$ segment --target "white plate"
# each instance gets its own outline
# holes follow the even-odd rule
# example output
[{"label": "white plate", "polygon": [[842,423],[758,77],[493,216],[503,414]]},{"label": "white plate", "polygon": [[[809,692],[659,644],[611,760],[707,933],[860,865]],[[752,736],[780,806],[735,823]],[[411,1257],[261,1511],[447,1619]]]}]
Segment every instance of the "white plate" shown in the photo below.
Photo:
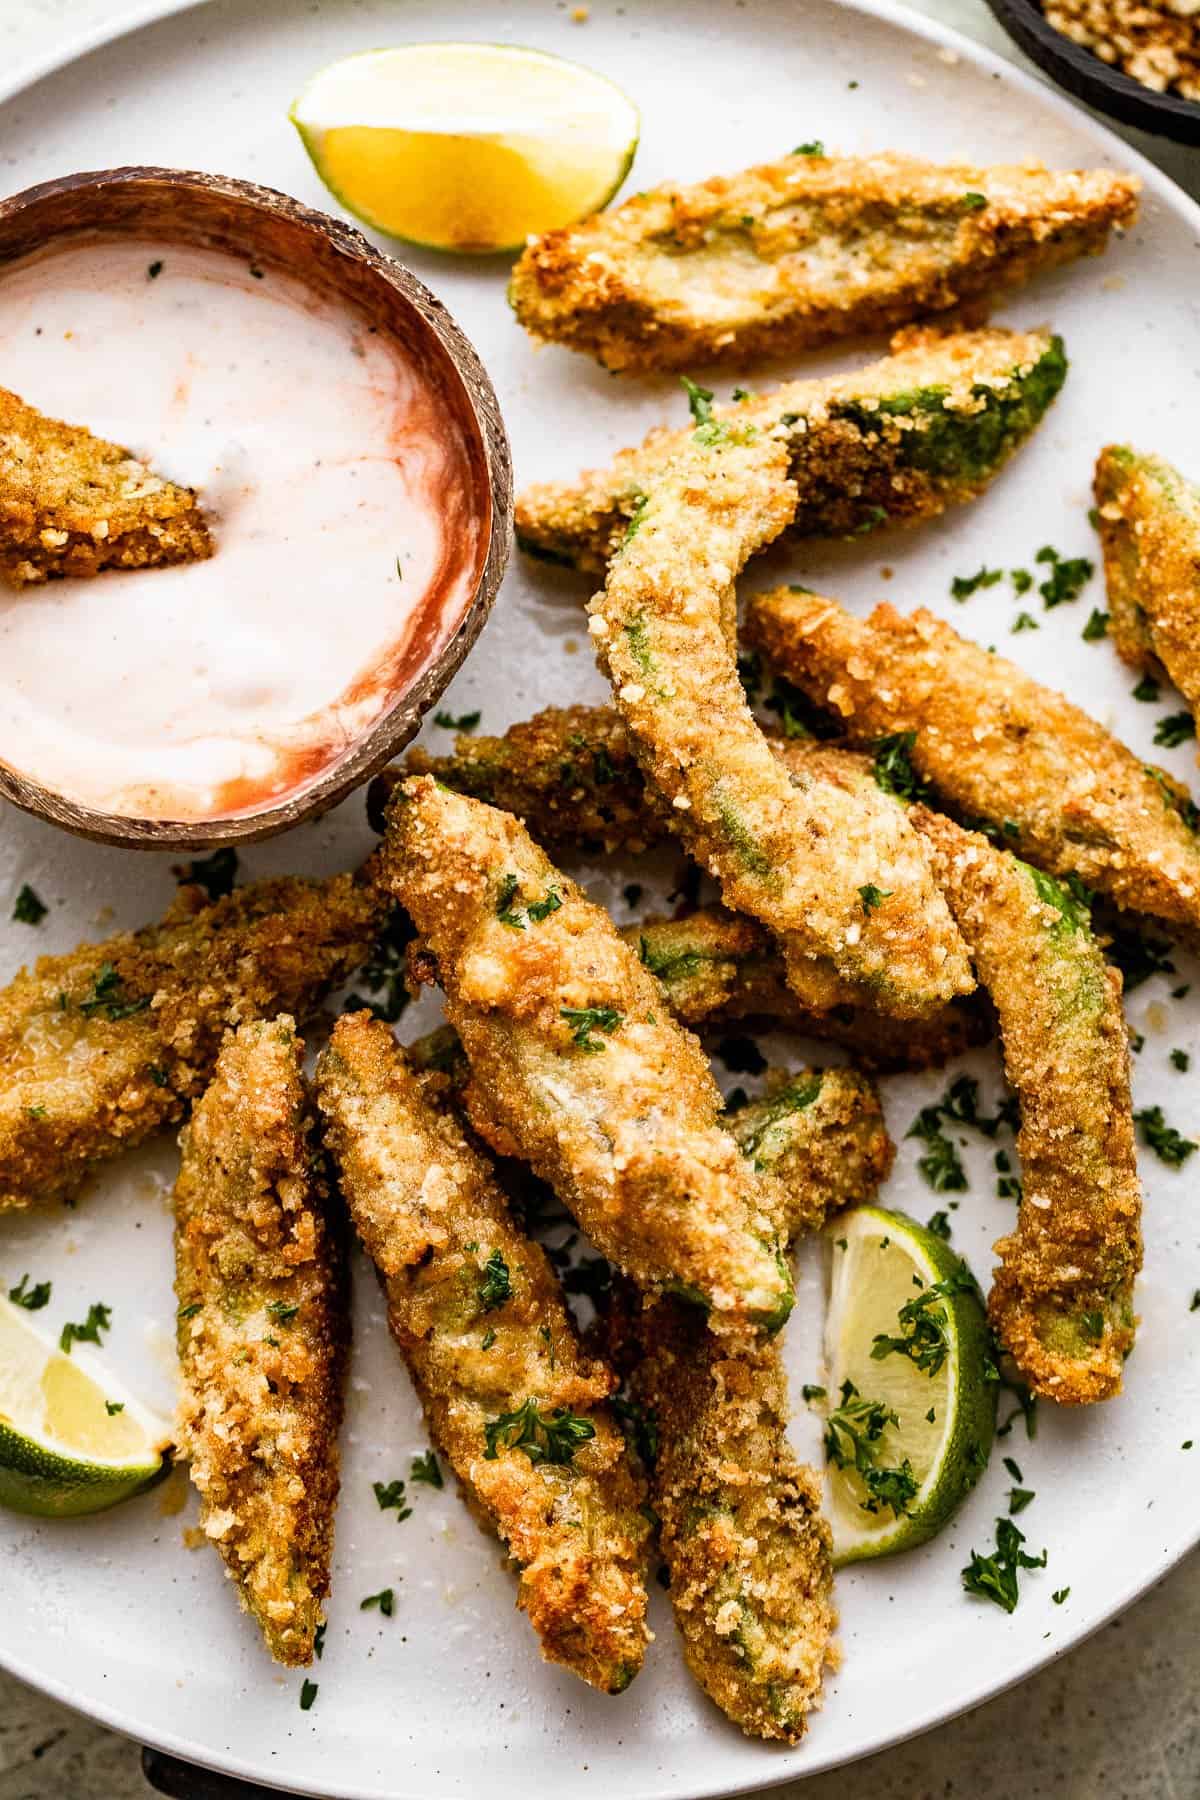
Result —
[{"label": "white plate", "polygon": [[[958,1574],[972,1545],[987,1550],[1008,1480],[998,1460],[955,1525],[924,1551],[840,1578],[844,1664],[804,1745],[784,1752],[744,1741],[686,1679],[666,1606],[655,1591],[657,1642],[635,1687],[613,1701],[542,1665],[494,1546],[478,1533],[453,1494],[420,1490],[403,1525],[376,1509],[370,1482],[402,1474],[426,1438],[403,1370],[387,1342],[376,1288],[362,1269],[330,1625],[315,1707],[298,1711],[299,1680],[271,1668],[208,1549],[190,1554],[156,1494],[92,1522],[44,1526],[4,1516],[0,1660],[17,1674],[120,1729],[214,1766],[308,1793],[388,1800],[539,1792],[564,1800],[610,1791],[632,1800],[719,1795],[825,1769],[923,1729],[1030,1673],[1143,1591],[1198,1539],[1194,1459],[1179,1447],[1200,1431],[1200,1323],[1187,1313],[1200,1273],[1189,1167],[1177,1175],[1146,1157],[1148,1260],[1139,1300],[1144,1323],[1121,1400],[1085,1414],[1046,1416],[1034,1445],[1019,1427],[1005,1443],[1038,1497],[1020,1521],[1050,1567],[1026,1578],[1014,1617],[963,1595]],[[918,533],[804,555],[795,572],[863,607],[879,598],[930,604],[1064,688],[1148,755],[1159,707],[1138,705],[1111,649],[1079,639],[1100,583],[1026,635],[1008,636],[1018,605],[1006,583],[954,607],[949,579],[988,563],[1028,565],[1040,544],[1094,553],[1086,512],[1092,458],[1101,442],[1127,435],[1197,469],[1194,422],[1200,409],[1200,211],[1099,124],[968,42],[881,7],[594,0],[586,26],[540,0],[494,8],[458,0],[336,6],[226,1],[165,18],[58,68],[0,109],[0,161],[8,190],[69,170],[143,161],[225,170],[327,202],[284,113],[304,77],[331,58],[391,41],[478,36],[534,44],[583,59],[621,83],[642,108],[645,135],[630,186],[736,168],[814,137],[848,150],[894,146],[929,155],[1137,166],[1147,185],[1141,225],[1105,258],[1040,281],[1005,310],[1011,322],[1052,321],[1065,335],[1074,370],[1046,425],[983,502]],[[164,1143],[120,1163],[72,1213],[0,1228],[0,1278],[53,1277],[52,1327],[101,1298],[114,1309],[109,1355],[149,1399],[169,1400],[172,1311],[168,1189],[174,1151]],[[510,319],[500,264],[409,258],[456,312],[489,365],[510,425],[519,480],[571,473],[684,407],[676,384],[617,380],[559,349],[535,351]],[[0,977],[29,955],[155,917],[173,888],[166,859],[98,850],[9,811],[0,856],[0,913],[23,879],[54,904],[41,931],[3,926]],[[450,696],[495,729],[545,703],[602,694],[580,626],[578,581],[515,561],[486,634]],[[1170,1070],[1168,1048],[1200,1049],[1200,996],[1174,1004],[1160,978],[1131,997],[1131,1020],[1147,1041],[1135,1068],[1138,1104],[1160,1102],[1185,1133],[1200,1128],[1193,1083]],[[362,856],[370,841],[358,799],[334,816],[251,852],[249,871],[332,870]],[[986,1276],[989,1245],[1012,1215],[994,1196],[989,1146],[970,1151],[973,1187],[954,1217],[954,1241]],[[815,1375],[816,1281],[809,1269],[787,1348],[796,1382]],[[925,1218],[941,1203],[923,1186],[906,1143],[886,1199]],[[887,1111],[897,1137],[944,1078],[889,1081]],[[390,1582],[398,1592],[395,1618],[359,1612],[359,1599]],[[994,1098],[997,1064],[989,1052],[971,1061]],[[1186,777],[1188,749],[1155,753]],[[21,387],[0,346],[0,380]]]}]

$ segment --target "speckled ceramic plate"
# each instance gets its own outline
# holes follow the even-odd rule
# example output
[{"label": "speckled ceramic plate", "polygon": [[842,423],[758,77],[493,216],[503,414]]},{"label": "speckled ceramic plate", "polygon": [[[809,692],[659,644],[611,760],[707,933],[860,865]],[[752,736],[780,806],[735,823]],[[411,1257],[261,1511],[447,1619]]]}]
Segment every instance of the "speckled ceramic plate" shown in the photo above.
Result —
[{"label": "speckled ceramic plate", "polygon": [[[271,1668],[209,1551],[184,1548],[189,1512],[171,1513],[160,1490],[104,1518],[63,1526],[0,1518],[0,1662],[110,1725],[210,1765],[308,1794],[400,1800],[527,1794],[690,1799],[763,1787],[858,1757],[971,1706],[1065,1650],[1157,1579],[1199,1536],[1192,1437],[1200,1438],[1200,1318],[1188,1316],[1200,1273],[1191,1164],[1177,1174],[1146,1157],[1148,1263],[1138,1299],[1144,1323],[1122,1399],[1094,1412],[1044,1417],[1035,1443],[1019,1427],[1005,1443],[1038,1496],[1020,1520],[1048,1569],[1027,1575],[1014,1616],[964,1596],[959,1573],[972,1546],[987,1549],[1009,1480],[998,1461],[951,1529],[923,1551],[840,1578],[844,1663],[804,1744],[786,1751],[744,1741],[688,1682],[662,1596],[655,1591],[656,1646],[628,1694],[607,1700],[542,1665],[494,1545],[478,1534],[453,1493],[419,1490],[408,1521],[378,1512],[370,1483],[403,1473],[426,1437],[404,1372],[387,1341],[374,1284],[361,1272],[330,1624],[315,1706],[298,1711],[299,1679]],[[645,133],[630,185],[733,169],[814,138],[851,151],[891,145],[926,155],[1137,166],[1147,186],[1141,225],[1103,259],[1041,280],[1004,310],[1013,323],[1051,322],[1066,336],[1073,372],[1047,423],[981,503],[920,532],[807,554],[794,574],[863,608],[879,598],[938,607],[978,640],[1002,646],[1150,753],[1158,707],[1140,705],[1110,648],[1080,639],[1100,585],[1011,638],[1017,604],[1006,582],[954,606],[950,578],[987,564],[1028,564],[1040,544],[1094,554],[1086,513],[1092,459],[1101,442],[1127,435],[1196,469],[1200,382],[1200,213],[1168,181],[1066,101],[973,46],[890,8],[796,1],[595,0],[582,26],[567,5],[368,0],[353,4],[221,1],[182,12],[162,5],[133,32],[61,60],[0,104],[0,178],[9,190],[66,170],[142,161],[224,170],[327,203],[284,113],[304,77],[356,49],[433,36],[513,40],[580,57],[621,84],[641,107]],[[113,1308],[109,1355],[146,1399],[170,1403],[172,1308],[168,1191],[175,1151],[164,1142],[113,1167],[70,1213],[0,1223],[0,1279],[53,1278],[52,1327],[100,1298]],[[411,254],[415,270],[446,299],[486,359],[506,413],[520,483],[596,462],[684,403],[674,382],[617,380],[562,350],[534,350],[504,303],[505,266]],[[173,889],[168,860],[90,847],[9,811],[0,848],[0,911],[25,879],[52,904],[43,927],[0,926],[0,976],[31,955],[157,916]],[[515,560],[483,638],[449,697],[497,728],[545,703],[601,695],[581,627],[579,581]],[[1169,1049],[1200,1050],[1200,987],[1176,1003],[1159,977],[1132,994],[1138,1104],[1159,1103],[1186,1134],[1200,1131],[1194,1080],[1171,1069]],[[250,873],[345,867],[371,842],[359,798],[331,816],[246,854]],[[990,1145],[970,1144],[971,1189],[952,1216],[955,1241],[983,1275],[1011,1205],[995,1198]],[[808,1267],[786,1349],[797,1382],[814,1376],[820,1295]],[[886,1200],[925,1219],[941,1203],[923,1185],[905,1143]],[[886,1083],[888,1117],[898,1139],[943,1076]],[[394,1618],[359,1612],[359,1599],[389,1583],[398,1591]],[[615,902],[629,874],[590,870],[598,894]],[[999,1073],[990,1052],[969,1062],[994,1097]],[[875,349],[858,347],[806,365],[823,371]],[[1158,754],[1186,777],[1193,769],[1188,748]],[[21,386],[0,344],[0,380]]]}]

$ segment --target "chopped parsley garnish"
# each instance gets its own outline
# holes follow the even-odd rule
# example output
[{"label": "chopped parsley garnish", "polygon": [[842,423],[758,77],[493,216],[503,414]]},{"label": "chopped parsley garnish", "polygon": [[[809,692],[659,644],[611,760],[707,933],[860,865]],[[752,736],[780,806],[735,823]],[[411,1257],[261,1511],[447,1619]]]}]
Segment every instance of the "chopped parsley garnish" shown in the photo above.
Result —
[{"label": "chopped parsley garnish", "polygon": [[680,379],[687,394],[689,410],[693,421],[697,426],[704,426],[713,422],[713,391],[700,386],[684,374]]},{"label": "chopped parsley garnish", "polygon": [[860,1503],[864,1510],[874,1514],[886,1506],[898,1517],[904,1516],[919,1490],[910,1461],[907,1457],[898,1467],[883,1467],[878,1464],[880,1441],[886,1427],[899,1425],[899,1416],[882,1402],[869,1400],[860,1395],[853,1382],[848,1379],[842,1383],[839,1405],[828,1415],[824,1441],[827,1460],[840,1469],[853,1468],[867,1489],[867,1498]]},{"label": "chopped parsley garnish", "polygon": [[444,1487],[444,1480],[436,1453],[432,1448],[412,1458],[410,1473],[410,1479],[415,1482],[425,1484],[440,1490]]},{"label": "chopped parsley garnish", "polygon": [[602,1039],[593,1035],[597,1031],[612,1035],[624,1021],[624,1013],[613,1007],[605,1005],[598,1007],[574,1008],[559,1008],[560,1015],[571,1028],[572,1041],[575,1047],[589,1054],[603,1052],[606,1047]]},{"label": "chopped parsley garnish", "polygon": [[906,1137],[920,1139],[926,1146],[925,1152],[918,1160],[918,1169],[935,1192],[965,1192],[969,1185],[961,1159],[955,1146],[941,1131],[936,1108],[924,1108],[907,1132]]},{"label": "chopped parsley garnish", "polygon": [[714,1054],[730,1073],[756,1075],[763,1073],[767,1067],[766,1060],[754,1039],[744,1035],[733,1034],[722,1037],[714,1047]]},{"label": "chopped parsley garnish", "polygon": [[1106,637],[1110,618],[1109,613],[1094,608],[1082,630],[1081,636],[1084,641],[1091,642],[1100,640]]},{"label": "chopped parsley garnish", "polygon": [[486,1351],[490,1349],[496,1341],[496,1333],[493,1328],[489,1328],[481,1341],[480,1347],[482,1351]]},{"label": "chopped parsley garnish", "polygon": [[1081,557],[1068,559],[1062,557],[1053,547],[1046,545],[1036,553],[1035,562],[1050,565],[1050,571],[1046,580],[1039,584],[1039,591],[1047,609],[1076,600],[1094,573],[1094,564],[1089,558]]},{"label": "chopped parsley garnish", "polygon": [[434,724],[441,728],[469,734],[475,730],[481,719],[481,710],[470,711],[456,716],[445,710],[438,710],[434,716]]},{"label": "chopped parsley garnish", "polygon": [[892,896],[892,890],[883,890],[873,884],[869,883],[859,887],[858,891],[862,904],[864,914],[868,914],[880,905],[883,900]]},{"label": "chopped parsley garnish", "polygon": [[764,708],[778,717],[785,737],[790,740],[825,739],[839,735],[839,726],[809,700],[803,691],[782,677],[776,677]]},{"label": "chopped parsley garnish", "polygon": [[1071,1591],[1070,1587],[1068,1586],[1052,1592],[1052,1599],[1055,1605],[1061,1605],[1065,1602]]},{"label": "chopped parsley garnish", "polygon": [[873,771],[876,783],[884,791],[910,801],[923,801],[929,799],[932,791],[914,769],[911,758],[917,739],[916,730],[882,736],[870,746],[874,754]]},{"label": "chopped parsley garnish", "polygon": [[1019,1570],[1045,1567],[1048,1559],[1045,1549],[1040,1558],[1029,1556],[1022,1548],[1026,1538],[1009,1517],[996,1519],[996,1550],[993,1555],[985,1557],[972,1550],[970,1563],[962,1572],[962,1582],[966,1591],[993,1602],[1011,1615],[1019,1601],[1018,1576]]},{"label": "chopped parsley garnish", "polygon": [[395,1600],[394,1591],[391,1587],[386,1587],[377,1593],[366,1596],[360,1603],[360,1610],[368,1610],[376,1607],[382,1615],[389,1618],[393,1616]]},{"label": "chopped parsley garnish", "polygon": [[1035,1498],[1035,1492],[1015,1484],[1009,1491],[1008,1502],[1009,1516],[1016,1516],[1026,1508]]},{"label": "chopped parsley garnish", "polygon": [[963,1191],[968,1185],[956,1150],[941,1130],[942,1121],[973,1127],[989,1138],[995,1138],[1003,1125],[1015,1131],[1020,1126],[1016,1098],[1007,1097],[992,1116],[979,1113],[979,1083],[972,1077],[960,1076],[953,1080],[940,1100],[921,1109],[906,1136],[924,1141],[928,1147],[927,1154],[917,1165],[936,1191]]},{"label": "chopped parsley garnish", "polygon": [[951,1236],[951,1227],[947,1211],[938,1209],[929,1219],[926,1223],[926,1228],[937,1236],[948,1241]]},{"label": "chopped parsley garnish", "polygon": [[310,1711],[319,1691],[319,1685],[306,1677],[302,1683],[299,1701],[300,1710],[304,1712]]},{"label": "chopped parsley garnish", "polygon": [[1033,576],[1026,568],[1015,568],[1010,571],[1010,578],[1015,592],[1018,596],[1022,596],[1029,591],[1033,584]]},{"label": "chopped parsley garnish", "polygon": [[413,928],[405,911],[397,905],[392,910],[360,972],[362,982],[371,995],[379,998],[367,999],[355,992],[348,995],[343,1011],[366,1009],[384,1023],[395,1023],[409,1004],[410,997],[406,984],[406,950],[414,935]]},{"label": "chopped parsley garnish", "polygon": [[1162,792],[1165,805],[1178,814],[1189,831],[1200,834],[1200,811],[1185,790],[1181,790],[1162,770],[1152,765],[1143,765],[1143,772],[1156,782]]},{"label": "chopped parsley garnish", "polygon": [[1179,1168],[1197,1148],[1196,1142],[1187,1139],[1166,1123],[1161,1106],[1153,1106],[1134,1113],[1134,1120],[1141,1129],[1144,1142],[1166,1165]]},{"label": "chopped parsley garnish", "polygon": [[224,847],[217,850],[208,858],[194,860],[176,871],[181,882],[195,884],[203,888],[209,900],[214,901],[232,893],[238,869],[238,853],[230,847]]},{"label": "chopped parsley garnish", "polygon": [[1132,690],[1132,697],[1142,703],[1152,703],[1158,700],[1160,692],[1159,684],[1150,675],[1145,674]]},{"label": "chopped parsley garnish", "polygon": [[179,1308],[176,1315],[178,1320],[185,1321],[194,1317],[202,1310],[202,1303],[198,1301]]},{"label": "chopped parsley garnish", "polygon": [[397,1514],[397,1522],[401,1522],[411,1516],[413,1509],[407,1504],[406,1485],[404,1479],[395,1479],[385,1484],[376,1480],[372,1485],[379,1509],[384,1510],[394,1509]]},{"label": "chopped parsley garnish", "polygon": [[987,198],[984,194],[977,191],[967,191],[961,197],[959,203],[961,209],[965,211],[974,211],[981,210],[986,207],[988,203]]},{"label": "chopped parsley garnish", "polygon": [[491,1253],[482,1271],[482,1279],[477,1289],[478,1299],[485,1312],[496,1309],[504,1305],[512,1297],[512,1289],[508,1267],[499,1249]]},{"label": "chopped parsley garnish", "polygon": [[125,1403],[106,1400],[105,1405],[106,1412],[108,1416],[114,1416],[123,1412]]},{"label": "chopped parsley garnish", "polygon": [[151,280],[157,279],[161,273],[164,265],[162,259],[156,259],[149,264],[147,270],[147,277]]},{"label": "chopped parsley garnish", "polygon": [[820,140],[812,140],[796,147],[790,154],[808,157],[825,157],[825,144]]},{"label": "chopped parsley garnish", "polygon": [[958,1270],[951,1276],[930,1285],[899,1308],[898,1321],[902,1329],[901,1335],[878,1334],[874,1337],[871,1352],[872,1360],[881,1360],[891,1354],[900,1354],[909,1358],[917,1369],[931,1377],[937,1374],[943,1366],[950,1349],[949,1319],[947,1308],[938,1302],[964,1292],[976,1293],[976,1285],[965,1263],[960,1263]]},{"label": "chopped parsley garnish", "polygon": [[1172,1066],[1179,1072],[1187,1072],[1190,1066],[1190,1057],[1188,1053],[1179,1048],[1175,1048],[1170,1051],[1169,1059]]},{"label": "chopped parsley garnish", "polygon": [[824,1386],[817,1384],[803,1384],[801,1391],[802,1397],[806,1403],[825,1398],[827,1391]]},{"label": "chopped parsley garnish", "polygon": [[485,1424],[485,1460],[496,1460],[501,1449],[522,1449],[533,1464],[566,1465],[571,1463],[579,1445],[595,1437],[595,1428],[590,1420],[571,1413],[567,1407],[560,1406],[547,1413],[540,1412],[536,1398],[531,1397],[519,1407]]},{"label": "chopped parsley garnish", "polygon": [[150,1006],[150,996],[127,1000],[123,992],[123,981],[112,964],[106,960],[97,969],[92,988],[87,998],[79,1003],[79,1010],[86,1015],[100,1013],[115,1022],[139,1013]]},{"label": "chopped parsley garnish", "polygon": [[961,602],[972,596],[976,591],[996,585],[1002,580],[1004,571],[1000,569],[990,569],[983,565],[974,575],[967,577],[956,576],[952,579],[950,591],[954,599]]},{"label": "chopped parsley garnish", "polygon": [[1194,1291],[1189,1308],[1190,1313],[1200,1310],[1200,1289]]},{"label": "chopped parsley garnish", "polygon": [[279,1300],[268,1302],[265,1309],[270,1318],[276,1323],[283,1326],[290,1326],[300,1310],[299,1303],[287,1303]]},{"label": "chopped parsley garnish", "polygon": [[1162,747],[1173,748],[1196,736],[1195,722],[1191,714],[1185,711],[1163,716],[1157,723],[1154,734],[1154,743]]},{"label": "chopped parsley garnish", "polygon": [[31,1288],[27,1285],[29,1280],[28,1273],[24,1273],[17,1285],[8,1291],[8,1300],[30,1312],[40,1310],[48,1304],[51,1297],[52,1287],[51,1282],[38,1282]]},{"label": "chopped parsley garnish", "polygon": [[33,926],[38,925],[48,912],[48,908],[33,888],[25,882],[18,891],[11,916],[14,921]]},{"label": "chopped parsley garnish", "polygon": [[1022,1471],[1013,1457],[1005,1456],[1002,1460],[1006,1471],[1016,1483],[1020,1483],[1024,1480]]},{"label": "chopped parsley garnish", "polygon": [[496,913],[502,923],[513,930],[524,930],[527,922],[539,923],[561,908],[563,903],[558,889],[551,885],[540,900],[531,902],[520,910],[512,904],[519,894],[519,879],[511,873],[502,878],[497,898]]},{"label": "chopped parsley garnish", "polygon": [[1041,629],[1038,622],[1032,615],[1025,611],[1019,611],[1011,628],[1013,634],[1025,631]]},{"label": "chopped parsley garnish", "polygon": [[403,571],[401,557],[397,555],[394,561],[395,572],[398,580],[403,581]]},{"label": "chopped parsley garnish", "polygon": [[68,1355],[74,1343],[88,1342],[101,1345],[101,1333],[111,1328],[111,1309],[102,1303],[93,1303],[89,1308],[86,1320],[82,1323],[69,1321],[63,1325],[59,1340],[59,1348]]}]

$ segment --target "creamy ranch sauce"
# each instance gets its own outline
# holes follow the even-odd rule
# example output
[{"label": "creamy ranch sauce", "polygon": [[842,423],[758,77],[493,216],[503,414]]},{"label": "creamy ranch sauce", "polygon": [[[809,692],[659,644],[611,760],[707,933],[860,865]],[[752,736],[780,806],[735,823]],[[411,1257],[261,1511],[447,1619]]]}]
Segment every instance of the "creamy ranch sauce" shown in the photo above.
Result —
[{"label": "creamy ranch sauce", "polygon": [[128,446],[161,474],[196,488],[216,545],[211,560],[177,567],[64,580],[16,592],[0,582],[0,757],[12,767],[94,809],[149,818],[231,817],[300,791],[341,757],[448,640],[472,596],[487,519],[477,517],[467,453],[457,427],[421,371],[349,309],[268,266],[260,279],[225,254],[140,241],[82,242],[14,264],[0,276],[0,382],[43,411]]}]

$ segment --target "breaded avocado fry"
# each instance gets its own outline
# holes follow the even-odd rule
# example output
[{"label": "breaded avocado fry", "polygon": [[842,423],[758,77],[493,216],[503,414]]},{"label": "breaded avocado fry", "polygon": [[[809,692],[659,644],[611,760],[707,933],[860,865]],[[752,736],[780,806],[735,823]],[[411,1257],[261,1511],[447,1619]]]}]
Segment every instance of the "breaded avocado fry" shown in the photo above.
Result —
[{"label": "breaded avocado fry", "polygon": [[[832,377],[796,381],[713,408],[714,423],[784,435],[798,504],[786,534],[789,538],[857,537],[888,525],[918,524],[978,495],[1038,424],[1065,381],[1067,364],[1061,340],[1043,331],[1020,333],[998,329],[943,333],[929,328],[909,331],[893,340],[891,355],[868,366]],[[621,451],[607,467],[586,471],[574,481],[533,484],[519,495],[515,514],[518,542],[530,555],[601,573],[655,479],[689,442],[690,431],[660,427],[640,445]]]},{"label": "breaded avocado fry", "polygon": [[888,605],[878,606],[867,621],[855,618],[830,599],[785,588],[750,597],[746,634],[792,682],[839,717],[852,741],[875,750],[883,779],[897,753],[941,802],[968,822],[987,821],[1007,847],[1060,878],[1074,875],[1124,909],[1155,917],[1185,941],[1200,942],[1200,845],[1195,808],[1185,790],[1161,770],[1144,764],[1089,715],[1009,661],[962,638],[951,627],[922,609],[904,618]]},{"label": "breaded avocado fry", "polygon": [[692,855],[718,879],[726,905],[766,923],[780,943],[789,984],[805,1006],[817,1011],[850,1000],[866,1001],[897,1017],[924,1018],[973,986],[965,952],[902,808],[852,765],[842,781],[811,760],[788,772],[781,767],[749,708],[724,627],[734,604],[734,582],[752,549],[776,536],[792,505],[780,443],[701,427],[695,444],[658,479],[590,608],[590,631],[647,782],[668,806],[673,829]]},{"label": "breaded avocado fry", "polygon": [[1130,1101],[1128,1035],[1121,1004],[1122,976],[1106,965],[1083,908],[1057,881],[920,806],[912,817],[930,846],[939,882],[946,893],[997,1012],[1007,1079],[1020,1102],[1019,1150],[1023,1185],[1016,1231],[1000,1240],[988,1311],[998,1337],[1033,1390],[1066,1405],[1106,1399],[1120,1390],[1123,1363],[1134,1343],[1133,1284],[1142,1261],[1140,1193]]},{"label": "breaded avocado fry", "polygon": [[1110,634],[1121,656],[1136,667],[1164,670],[1196,715],[1200,700],[1200,490],[1162,459],[1113,444],[1101,451],[1096,465],[1094,489],[1110,610]]},{"label": "breaded avocado fry", "polygon": [[472,1068],[473,1117],[490,1138],[496,1126],[568,1206],[598,1248],[650,1292],[675,1291],[709,1308],[718,1326],[758,1324],[777,1329],[792,1307],[792,1283],[773,1233],[773,1197],[718,1124],[720,1097],[699,1043],[673,1019],[660,988],[602,911],[552,865],[512,817],[418,777],[406,782],[393,798],[382,856],[383,882],[410,914],[435,961],[449,1020],[459,1035]]},{"label": "breaded avocado fry", "polygon": [[349,1320],[342,1224],[323,1175],[293,1021],[285,1015],[242,1025],[222,1050],[212,1079],[181,1137],[181,1167],[175,1190],[177,1330],[182,1382],[179,1410],[179,1446],[200,1496],[202,1530],[217,1549],[276,1661],[294,1666],[311,1662],[329,1580],[333,1522],[339,1479],[338,1435]]},{"label": "breaded avocado fry", "polygon": [[138,569],[204,559],[213,554],[212,541],[194,492],[158,476],[123,447],[94,436],[89,430],[47,417],[4,388],[0,388],[0,575],[17,588],[61,576],[92,576],[106,569]]},{"label": "breaded avocado fry", "polygon": [[643,1566],[648,1526],[640,1508],[644,1493],[625,1452],[623,1437],[604,1403],[616,1382],[603,1364],[582,1356],[560,1289],[543,1251],[518,1231],[486,1160],[436,1099],[439,1077],[417,1075],[385,1025],[362,1013],[341,1017],[317,1068],[318,1100],[350,1215],[385,1286],[390,1328],[417,1386],[435,1442],[451,1462],[473,1511],[497,1532],[519,1569],[519,1605],[527,1612],[548,1660],[562,1664],[605,1693],[619,1693],[639,1672],[647,1639]]},{"label": "breaded avocado fry", "polygon": [[519,320],[533,336],[592,354],[609,370],[681,369],[720,361],[743,369],[754,358],[793,354],[849,336],[887,329],[1023,283],[1040,271],[1104,249],[1111,231],[1133,223],[1140,182],[1114,171],[1053,171],[1033,162],[1004,166],[938,165],[894,152],[865,156],[829,156],[815,143],[774,162],[690,186],[667,183],[530,242],[514,268],[508,296]]},{"label": "breaded avocado fry", "polygon": [[853,1068],[771,1070],[763,1098],[748,1102],[728,1115],[726,1124],[742,1152],[762,1172],[773,1176],[783,1204],[778,1222],[781,1239],[789,1243],[820,1229],[828,1215],[846,1206],[870,1201],[891,1170],[895,1151],[885,1125],[878,1093],[869,1079]]},{"label": "breaded avocado fry", "polygon": [[341,874],[324,882],[280,877],[254,883],[206,905],[199,887],[184,887],[160,924],[40,960],[0,991],[0,1212],[74,1195],[91,1169],[180,1118],[210,1079],[224,1033],[245,1021],[283,1010],[303,1018],[366,957],[387,908],[372,886]]},{"label": "breaded avocado fry", "polygon": [[628,1293],[605,1318],[602,1326],[616,1366],[627,1375],[630,1399],[643,1416],[640,1437],[647,1458],[651,1504],[661,1523],[660,1546],[669,1575],[669,1593],[689,1670],[714,1703],[749,1736],[794,1742],[802,1736],[819,1692],[836,1620],[832,1597],[831,1536],[821,1513],[821,1478],[798,1462],[787,1443],[788,1389],[776,1343],[715,1338],[695,1312],[667,1299],[646,1310]]}]

